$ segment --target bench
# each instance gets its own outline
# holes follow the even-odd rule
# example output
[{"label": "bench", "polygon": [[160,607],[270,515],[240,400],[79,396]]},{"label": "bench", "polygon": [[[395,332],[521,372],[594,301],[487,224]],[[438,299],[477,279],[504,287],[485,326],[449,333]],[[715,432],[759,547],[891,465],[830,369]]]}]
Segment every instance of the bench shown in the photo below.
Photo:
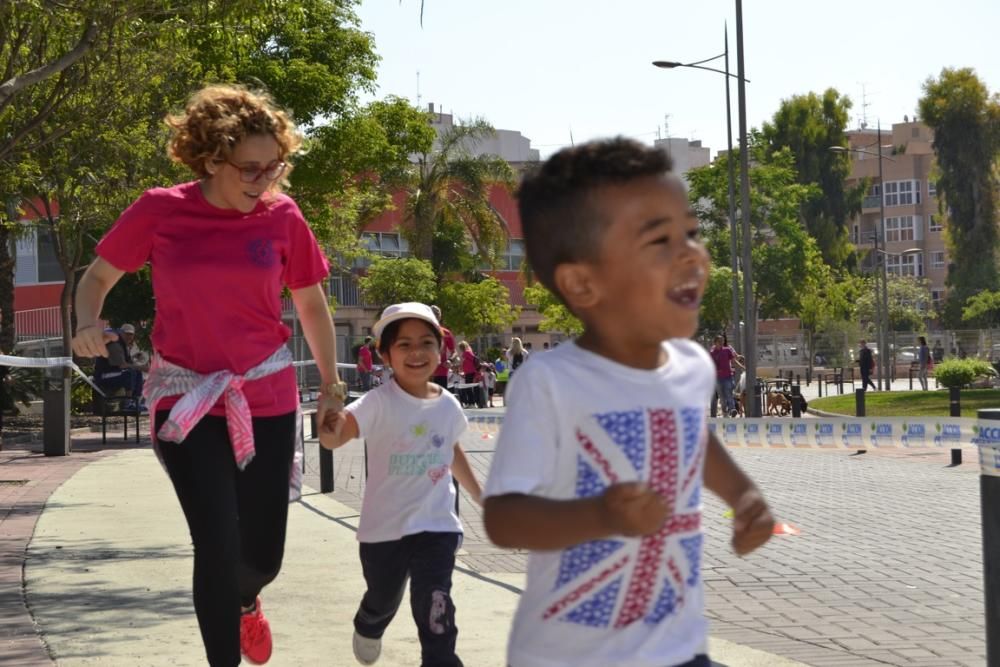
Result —
[{"label": "bench", "polygon": [[91,386],[91,413],[101,418],[102,445],[107,443],[107,428],[108,418],[123,417],[124,440],[128,441],[129,433],[129,418],[135,418],[135,443],[140,442],[140,431],[139,422],[142,412],[137,404],[133,409],[125,409],[126,403],[132,399],[123,393],[108,396]]}]

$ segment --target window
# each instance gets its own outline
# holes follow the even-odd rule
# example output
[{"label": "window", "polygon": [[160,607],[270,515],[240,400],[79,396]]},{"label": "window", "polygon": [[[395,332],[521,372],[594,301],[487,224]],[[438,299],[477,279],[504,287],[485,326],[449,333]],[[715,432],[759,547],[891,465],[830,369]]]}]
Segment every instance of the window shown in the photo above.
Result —
[{"label": "window", "polygon": [[889,254],[886,258],[886,268],[888,272],[895,275],[904,276],[923,277],[923,268],[922,253],[915,253],[908,255],[895,255]]},{"label": "window", "polygon": [[512,239],[508,241],[508,247],[506,252],[499,263],[500,270],[509,270],[513,271],[520,270],[525,254],[524,240],[518,240]]},{"label": "window", "polygon": [[946,253],[943,251],[930,251],[930,266],[934,269],[940,269],[945,267],[946,263]]},{"label": "window", "polygon": [[868,192],[868,196],[873,196],[878,197],[881,193],[881,188],[880,184],[872,184]]},{"label": "window", "polygon": [[929,215],[929,232],[940,232],[944,229],[939,215],[935,214]]},{"label": "window", "polygon": [[854,245],[859,243],[859,225],[855,223],[852,227],[851,241]]},{"label": "window", "polygon": [[944,290],[931,290],[932,303],[936,307],[940,306],[944,300],[945,294]]},{"label": "window", "polygon": [[928,190],[928,196],[932,197],[936,196],[936,181],[932,180],[927,180]]},{"label": "window", "polygon": [[885,218],[885,238],[887,242],[912,241],[916,238],[915,229],[914,216],[903,216],[899,217]]},{"label": "window", "polygon": [[[397,233],[364,232],[361,237],[361,244],[373,254],[385,257],[407,257],[411,255],[407,240]],[[364,268],[370,265],[370,259],[359,258],[353,265],[358,268]]]},{"label": "window", "polygon": [[921,202],[919,182],[911,180],[901,181],[886,182],[884,187],[885,193],[885,206],[900,206],[918,204]]}]

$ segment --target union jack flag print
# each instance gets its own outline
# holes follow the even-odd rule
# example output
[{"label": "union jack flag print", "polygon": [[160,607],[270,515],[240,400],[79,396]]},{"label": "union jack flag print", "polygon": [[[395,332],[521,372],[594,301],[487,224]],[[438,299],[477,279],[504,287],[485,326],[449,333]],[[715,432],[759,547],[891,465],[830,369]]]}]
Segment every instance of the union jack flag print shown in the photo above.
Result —
[{"label": "union jack flag print", "polygon": [[701,558],[700,507],[703,411],[685,408],[681,410],[651,409],[595,414],[589,425],[577,429],[578,452],[575,494],[579,499],[601,494],[609,485],[621,481],[645,480],[673,506],[672,514],[658,533],[641,539],[607,539],[588,542],[565,550],[561,557],[556,583],[543,617],[587,626],[623,628],[639,621],[656,625],[676,613],[685,603],[685,592],[699,583]]}]

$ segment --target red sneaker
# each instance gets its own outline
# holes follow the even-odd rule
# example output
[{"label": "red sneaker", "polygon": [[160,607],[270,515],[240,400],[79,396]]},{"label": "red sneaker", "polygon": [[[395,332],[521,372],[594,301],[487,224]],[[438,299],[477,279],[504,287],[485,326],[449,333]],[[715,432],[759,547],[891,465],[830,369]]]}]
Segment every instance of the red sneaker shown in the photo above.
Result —
[{"label": "red sneaker", "polygon": [[251,612],[246,612],[241,615],[240,640],[241,654],[252,664],[264,664],[270,659],[272,651],[272,638],[269,623],[263,614],[261,599],[257,596],[255,606],[255,610]]}]

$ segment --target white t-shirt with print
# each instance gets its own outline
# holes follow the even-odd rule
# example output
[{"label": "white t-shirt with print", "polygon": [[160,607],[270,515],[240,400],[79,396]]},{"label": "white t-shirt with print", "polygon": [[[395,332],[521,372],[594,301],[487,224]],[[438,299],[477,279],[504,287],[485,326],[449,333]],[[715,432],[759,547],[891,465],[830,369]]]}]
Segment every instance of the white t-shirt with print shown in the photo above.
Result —
[{"label": "white t-shirt with print", "polygon": [[468,423],[461,406],[451,393],[444,391],[436,398],[421,399],[408,394],[394,381],[389,381],[366,394],[345,408],[357,419],[360,437],[366,440],[368,473],[357,537],[360,542],[380,542],[400,539],[404,536],[421,532],[462,532],[462,525],[455,511],[456,494],[451,473],[455,445]]},{"label": "white t-shirt with print", "polygon": [[483,497],[517,493],[562,500],[598,496],[613,482],[644,481],[673,503],[673,513],[659,534],[644,538],[609,537],[554,551],[534,551],[529,556],[525,589],[518,606],[508,644],[508,662],[511,667],[608,667],[662,667],[684,663],[707,650],[707,622],[703,615],[701,495],[707,437],[706,412],[715,384],[714,366],[707,352],[692,341],[679,339],[663,343],[669,359],[661,368],[647,371],[627,367],[568,343],[536,358],[517,372]]}]

